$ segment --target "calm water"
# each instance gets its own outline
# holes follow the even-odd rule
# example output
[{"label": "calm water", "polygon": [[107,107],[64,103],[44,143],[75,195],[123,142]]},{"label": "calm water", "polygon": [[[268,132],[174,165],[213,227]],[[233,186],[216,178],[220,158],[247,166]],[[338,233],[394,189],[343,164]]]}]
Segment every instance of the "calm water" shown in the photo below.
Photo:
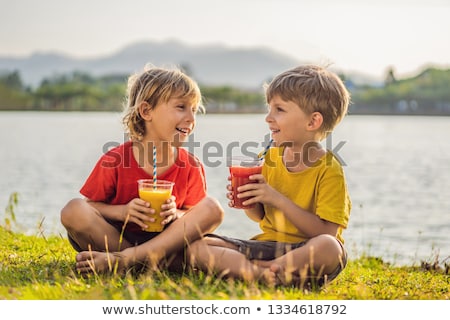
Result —
[{"label": "calm water", "polygon": [[[377,116],[348,116],[339,126],[335,132],[325,144],[336,152],[346,164],[345,168],[353,204],[349,227],[344,234],[351,258],[365,253],[380,256],[387,261],[397,264],[409,264],[431,259],[438,255],[440,261],[450,256],[450,117],[399,117]],[[0,209],[5,208],[10,194],[16,190],[20,196],[16,214],[21,230],[36,234],[42,220],[45,234],[65,234],[59,222],[59,211],[69,199],[80,196],[78,191],[99,157],[107,147],[124,141],[119,113],[56,113],[0,112]],[[198,124],[189,148],[205,162],[209,192],[218,199],[227,210],[225,221],[216,232],[246,238],[259,232],[257,225],[249,220],[242,211],[228,208],[225,196],[225,188],[227,181],[226,155],[238,153],[244,148],[255,152],[259,151],[267,133],[264,115],[199,115]],[[1,223],[4,210],[0,210]]]}]

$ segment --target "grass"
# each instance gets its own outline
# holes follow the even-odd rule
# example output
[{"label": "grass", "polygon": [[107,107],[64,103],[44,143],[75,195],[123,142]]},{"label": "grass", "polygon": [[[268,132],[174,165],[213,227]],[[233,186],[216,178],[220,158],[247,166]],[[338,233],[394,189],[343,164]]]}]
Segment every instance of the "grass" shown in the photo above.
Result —
[{"label": "grass", "polygon": [[393,266],[376,257],[365,256],[349,261],[347,266],[337,279],[318,291],[308,291],[293,287],[270,287],[257,283],[250,284],[239,281],[228,280],[217,276],[209,276],[202,272],[177,274],[165,271],[122,276],[116,275],[92,275],[84,278],[75,272],[74,265],[76,252],[72,248],[66,238],[55,236],[45,236],[43,230],[38,230],[35,235],[27,235],[13,230],[16,223],[14,211],[18,202],[17,193],[12,193],[5,211],[4,225],[0,227],[0,242],[2,246],[0,253],[0,299],[14,300],[128,300],[132,299],[149,300],[169,299],[174,300],[241,300],[245,299],[272,300],[308,299],[315,300],[450,300],[450,292],[449,257],[439,261],[438,257],[422,262],[417,266]]},{"label": "grass", "polygon": [[0,242],[2,246],[0,253],[0,299],[54,300],[75,299],[79,300],[148,299],[204,300],[241,299],[284,299],[340,300],[355,299],[359,300],[398,299],[433,300],[450,299],[450,284],[449,265],[440,266],[439,261],[423,262],[418,266],[395,267],[375,257],[368,256],[349,261],[348,265],[338,278],[319,291],[307,291],[290,287],[280,287],[272,288],[258,283],[248,284],[238,281],[227,280],[200,273],[175,274],[164,271],[160,272],[135,275],[95,275],[85,278],[77,274],[74,269],[75,252],[65,238],[56,236],[45,237],[39,232],[35,235],[26,235],[12,231],[5,227],[0,227]]}]

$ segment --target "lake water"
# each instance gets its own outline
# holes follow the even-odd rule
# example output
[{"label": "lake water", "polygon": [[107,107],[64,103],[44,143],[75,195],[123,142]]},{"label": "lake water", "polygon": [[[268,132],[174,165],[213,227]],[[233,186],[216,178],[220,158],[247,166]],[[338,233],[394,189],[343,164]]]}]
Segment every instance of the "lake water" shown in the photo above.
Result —
[{"label": "lake water", "polygon": [[[339,126],[325,145],[335,151],[345,163],[345,169],[353,205],[349,226],[344,235],[351,259],[363,254],[376,255],[393,264],[416,264],[423,260],[429,261],[437,257],[441,262],[450,255],[450,117],[355,116],[350,114]],[[9,196],[12,192],[19,192],[19,204],[15,211],[20,231],[37,234],[40,222],[45,234],[66,234],[59,222],[59,211],[69,199],[80,196],[78,191],[99,157],[108,147],[124,141],[120,113],[58,113],[36,112],[0,112],[0,223],[4,223],[3,210],[7,205]],[[228,154],[246,150],[259,151],[268,132],[263,115],[199,115],[197,127],[188,148],[205,162],[209,193],[220,201],[227,211],[224,222],[216,232],[238,237],[247,238],[259,232],[257,224],[249,220],[241,210],[228,208],[225,193],[228,173],[225,159]]]}]

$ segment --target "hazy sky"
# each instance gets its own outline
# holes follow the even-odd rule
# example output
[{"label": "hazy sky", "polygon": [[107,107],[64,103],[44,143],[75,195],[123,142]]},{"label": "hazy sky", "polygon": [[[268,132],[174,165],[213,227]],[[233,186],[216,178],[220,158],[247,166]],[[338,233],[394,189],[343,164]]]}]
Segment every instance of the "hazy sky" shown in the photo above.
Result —
[{"label": "hazy sky", "polygon": [[394,66],[398,76],[414,73],[430,63],[443,67],[450,67],[450,0],[385,0],[369,1],[347,0],[318,0],[312,1],[290,0],[228,0],[224,1],[204,0],[46,0],[0,0],[0,56],[20,55],[25,56],[37,51],[55,51],[79,57],[91,57],[110,54],[136,41],[177,39],[188,44],[200,44],[219,43],[231,47],[242,47],[265,46],[308,62],[329,63],[338,68],[348,71],[358,71],[381,78],[389,66]]}]

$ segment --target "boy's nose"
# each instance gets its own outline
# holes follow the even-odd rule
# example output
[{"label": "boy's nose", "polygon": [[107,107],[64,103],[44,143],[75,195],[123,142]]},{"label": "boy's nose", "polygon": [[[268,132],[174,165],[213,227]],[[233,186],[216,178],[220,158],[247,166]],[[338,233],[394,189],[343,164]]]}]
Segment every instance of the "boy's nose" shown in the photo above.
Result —
[{"label": "boy's nose", "polygon": [[189,112],[186,118],[187,121],[190,122],[194,122],[195,120],[195,113],[193,112]]}]

